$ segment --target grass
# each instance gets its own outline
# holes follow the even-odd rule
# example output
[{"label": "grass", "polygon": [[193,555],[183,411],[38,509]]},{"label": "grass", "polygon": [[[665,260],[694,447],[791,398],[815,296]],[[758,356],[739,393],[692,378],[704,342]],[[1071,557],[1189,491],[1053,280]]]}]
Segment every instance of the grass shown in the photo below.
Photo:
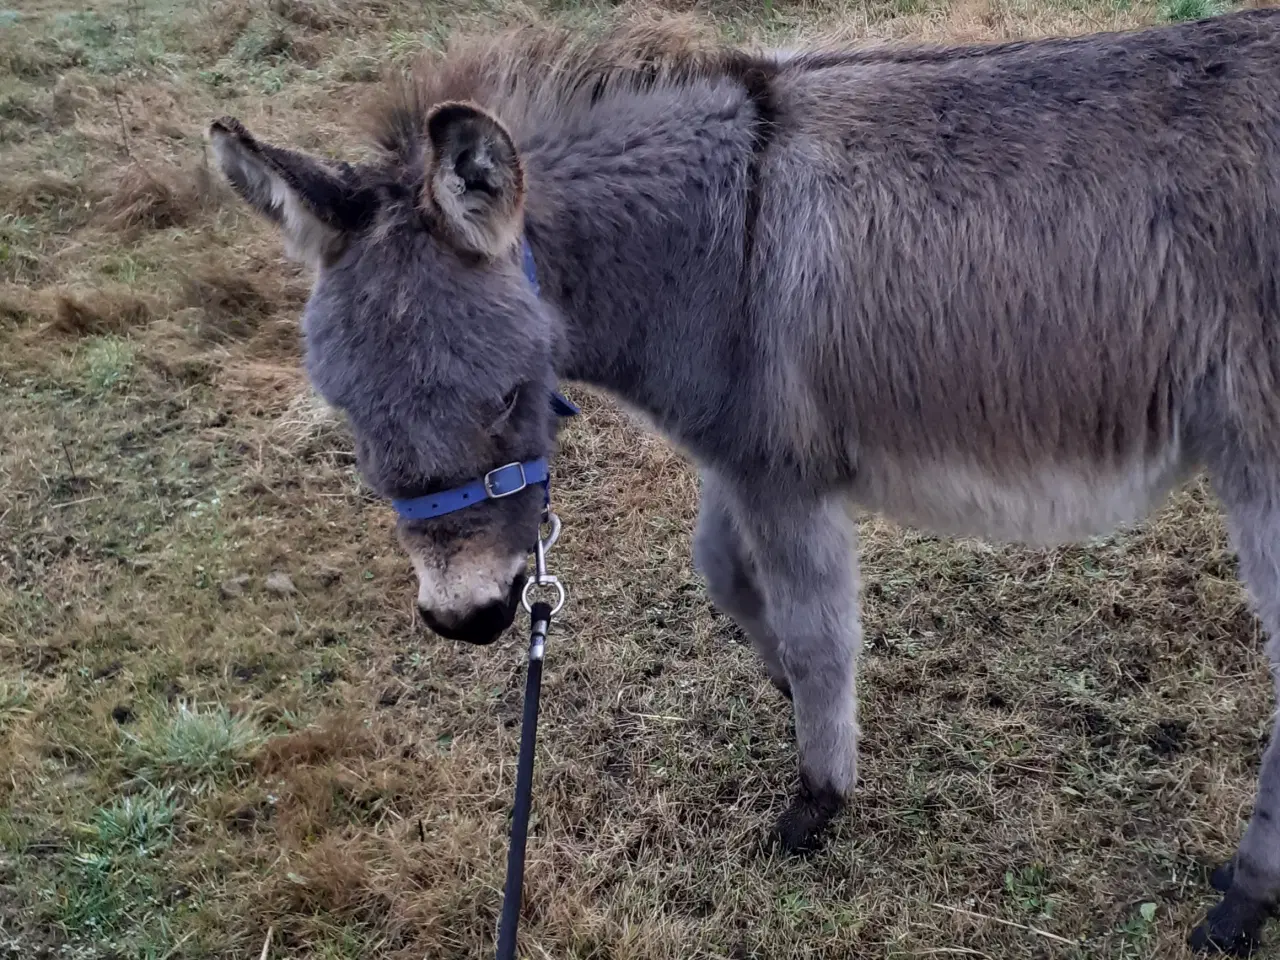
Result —
[{"label": "grass", "polygon": [[1172,22],[1188,21],[1208,18],[1223,12],[1223,6],[1213,0],[1165,0],[1161,6],[1160,11],[1163,18]]},{"label": "grass", "polygon": [[152,792],[142,796],[126,796],[108,806],[98,810],[89,831],[97,846],[107,851],[125,853],[135,856],[144,857],[162,849],[171,841],[176,807],[169,792]]},{"label": "grass", "polygon": [[[36,1],[0,15],[0,719],[0,958],[258,958],[268,935],[270,958],[469,958],[490,953],[502,881],[522,682],[520,638],[478,652],[424,636],[411,618],[412,575],[393,539],[389,511],[359,484],[345,427],[309,394],[299,368],[297,317],[308,279],[282,259],[276,237],[208,181],[201,136],[209,118],[232,111],[282,142],[324,152],[356,150],[361,97],[386,70],[466,22],[515,22],[536,15],[594,24],[598,5],[574,0],[427,0]],[[732,627],[712,611],[688,559],[696,490],[688,465],[599,397],[577,395],[586,414],[567,428],[555,472],[564,533],[554,558],[571,596],[549,642],[522,941],[529,958],[1171,958],[1213,897],[1206,870],[1232,852],[1250,807],[1271,704],[1257,626],[1242,593],[1215,501],[1196,483],[1138,529],[1081,546],[1041,552],[938,539],[864,520],[866,596],[860,795],[822,853],[805,862],[764,857],[757,842],[785,801],[795,766],[789,713]],[[775,0],[769,5],[700,0],[727,35],[776,42],[841,23],[869,38],[1013,38],[1185,18],[1208,6],[1099,0]],[[282,573],[295,591],[267,588]]]},{"label": "grass", "polygon": [[87,342],[84,351],[84,380],[89,393],[101,395],[123,387],[128,383],[135,361],[135,350],[128,341],[115,337],[98,337]]},{"label": "grass", "polygon": [[180,702],[175,709],[154,715],[135,732],[125,732],[125,757],[143,779],[177,781],[232,777],[248,761],[262,737],[250,719],[233,715],[222,705],[203,711]]},{"label": "grass", "polygon": [[151,791],[140,796],[127,796],[95,811],[92,822],[80,827],[81,839],[62,857],[55,883],[43,891],[50,918],[64,934],[77,939],[91,935],[98,946],[139,957],[159,957],[169,936],[169,911],[165,909],[162,870],[155,862],[173,840],[176,805],[168,794]]}]

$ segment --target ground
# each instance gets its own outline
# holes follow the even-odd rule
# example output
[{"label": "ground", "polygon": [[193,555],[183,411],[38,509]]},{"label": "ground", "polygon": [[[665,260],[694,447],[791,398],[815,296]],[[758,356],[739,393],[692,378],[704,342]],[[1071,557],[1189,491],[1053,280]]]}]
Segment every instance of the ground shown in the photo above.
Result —
[{"label": "ground", "polygon": [[[592,25],[612,9],[568,0],[279,0],[64,2],[30,0],[0,14],[0,958],[470,958],[490,955],[501,890],[523,680],[521,636],[481,650],[439,641],[414,623],[412,571],[393,540],[391,514],[356,478],[347,429],[310,396],[300,370],[297,319],[308,279],[284,260],[277,239],[209,177],[202,136],[210,118],[230,112],[282,143],[352,156],[359,148],[360,105],[379,79],[459,26],[551,17]],[[1216,503],[1198,482],[1137,529],[1084,546],[1040,552],[936,539],[866,519],[866,637],[858,798],[817,857],[797,861],[762,852],[758,842],[786,801],[796,767],[789,712],[730,623],[713,611],[688,559],[696,489],[688,464],[601,398],[570,389],[586,413],[565,430],[554,486],[565,533],[552,558],[571,595],[549,642],[521,949],[526,958],[1175,958],[1213,896],[1206,873],[1233,851],[1249,811],[1272,703],[1258,626],[1243,596]],[[1157,6],[1090,0],[906,0],[708,3],[694,8],[732,37],[777,42],[837,26],[852,37],[997,38],[1120,27],[1212,12],[1202,0]]]}]

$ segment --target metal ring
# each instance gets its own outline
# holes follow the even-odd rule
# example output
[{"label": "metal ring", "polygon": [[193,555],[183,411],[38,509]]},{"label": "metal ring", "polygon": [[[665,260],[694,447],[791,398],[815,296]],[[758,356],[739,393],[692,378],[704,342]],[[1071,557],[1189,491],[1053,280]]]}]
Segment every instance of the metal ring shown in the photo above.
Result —
[{"label": "metal ring", "polygon": [[566,592],[562,584],[552,576],[540,583],[532,578],[527,581],[522,592],[522,603],[526,612],[532,613],[532,603],[530,599],[531,591],[536,587],[551,587],[555,589],[557,596],[551,611],[552,615],[558,613],[564,605],[566,598]]}]

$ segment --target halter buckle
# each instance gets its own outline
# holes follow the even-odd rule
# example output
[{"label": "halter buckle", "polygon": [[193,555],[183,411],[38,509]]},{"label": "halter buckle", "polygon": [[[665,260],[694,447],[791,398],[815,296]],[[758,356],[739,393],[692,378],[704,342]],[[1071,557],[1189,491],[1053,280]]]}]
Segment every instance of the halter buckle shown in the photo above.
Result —
[{"label": "halter buckle", "polygon": [[[517,461],[494,469],[486,473],[483,478],[483,485],[488,498],[497,499],[513,495],[521,491],[528,486],[523,463]],[[509,471],[513,468],[518,470],[520,477],[518,486],[508,490],[498,489],[497,485],[502,480],[497,476],[504,471]]]}]

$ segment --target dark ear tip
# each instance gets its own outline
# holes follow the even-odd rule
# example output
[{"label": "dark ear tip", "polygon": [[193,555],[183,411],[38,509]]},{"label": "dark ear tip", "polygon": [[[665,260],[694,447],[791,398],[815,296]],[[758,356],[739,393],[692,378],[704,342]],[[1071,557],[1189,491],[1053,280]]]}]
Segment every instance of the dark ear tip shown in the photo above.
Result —
[{"label": "dark ear tip", "polygon": [[429,113],[426,119],[426,125],[428,133],[433,139],[438,137],[443,129],[454,122],[483,115],[481,110],[474,104],[463,101],[446,101],[436,105]]},{"label": "dark ear tip", "polygon": [[209,136],[218,135],[229,136],[244,140],[252,140],[252,138],[242,123],[236,118],[229,116],[224,116],[213,120],[209,127]]},{"label": "dark ear tip", "polygon": [[472,101],[457,100],[438,103],[431,109],[426,118],[425,125],[428,138],[437,150],[449,138],[450,134],[462,130],[468,131],[471,135],[493,135],[502,140],[511,141],[511,135],[500,119],[485,108]]}]

